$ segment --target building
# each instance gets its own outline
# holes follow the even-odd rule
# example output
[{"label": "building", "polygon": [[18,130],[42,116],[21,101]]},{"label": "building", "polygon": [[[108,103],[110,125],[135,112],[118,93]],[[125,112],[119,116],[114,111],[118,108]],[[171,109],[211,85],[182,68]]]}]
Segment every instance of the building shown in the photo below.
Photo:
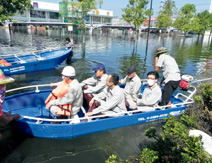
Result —
[{"label": "building", "polygon": [[[75,17],[80,17],[80,11],[77,9],[68,9],[71,7],[67,5],[69,4],[65,4],[61,2],[59,3],[50,3],[39,1],[31,1],[32,7],[33,5],[33,10],[27,10],[22,14],[17,13],[16,15],[12,17],[13,20],[18,23],[37,24],[68,24],[72,23],[72,20],[77,18]],[[93,10],[88,13],[86,17],[86,24],[91,24],[89,25],[98,24],[104,24],[102,25],[108,24],[112,24],[113,15],[113,11],[98,9],[97,10]],[[64,5],[65,7],[65,14],[64,11]]]}]

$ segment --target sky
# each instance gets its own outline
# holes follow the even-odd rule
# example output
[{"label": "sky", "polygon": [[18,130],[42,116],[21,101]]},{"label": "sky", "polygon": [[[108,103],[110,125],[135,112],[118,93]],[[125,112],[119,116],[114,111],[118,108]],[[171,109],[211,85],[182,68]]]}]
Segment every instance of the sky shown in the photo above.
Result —
[{"label": "sky", "polygon": [[[126,7],[129,1],[130,0],[103,0],[103,3],[101,9],[107,10],[111,10],[113,11],[113,15],[121,18],[122,13],[122,9]],[[175,3],[178,10],[183,6],[186,4],[194,4],[196,7],[197,12],[201,12],[205,10],[209,10],[211,0],[175,0]],[[160,11],[160,8],[162,5],[161,1],[166,1],[164,0],[152,0],[152,5],[154,14],[153,16],[157,16],[159,11]],[[37,0],[40,1],[49,2],[53,3],[57,3],[61,1],[62,0]],[[150,3],[149,2],[148,8],[150,7]],[[99,6],[96,7],[99,8]],[[32,0],[34,1],[36,0]],[[97,1],[99,0],[95,0]]]}]

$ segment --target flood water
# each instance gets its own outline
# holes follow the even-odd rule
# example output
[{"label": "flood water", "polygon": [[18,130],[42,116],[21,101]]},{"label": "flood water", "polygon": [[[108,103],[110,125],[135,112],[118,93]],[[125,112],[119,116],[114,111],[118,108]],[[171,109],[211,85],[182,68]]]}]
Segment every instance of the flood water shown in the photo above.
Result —
[{"label": "flood water", "polygon": [[[65,38],[70,37],[74,44],[74,55],[71,62],[64,62],[55,69],[38,72],[34,72],[11,76],[17,80],[6,87],[9,89],[24,86],[42,84],[48,84],[52,82],[57,82],[61,80],[61,72],[64,66],[69,65],[75,67],[77,75],[76,78],[81,81],[93,75],[92,69],[96,63],[105,63],[107,73],[118,73],[121,79],[126,75],[125,70],[131,65],[137,66],[138,74],[141,78],[145,78],[148,72],[154,70],[154,56],[155,52],[158,47],[165,46],[169,52],[176,60],[179,65],[181,72],[191,75],[197,79],[201,79],[211,77],[212,73],[212,49],[209,37],[198,37],[196,34],[186,38],[174,35],[163,34],[163,35],[150,34],[148,45],[146,49],[147,40],[147,34],[143,33],[138,35],[136,42],[132,34],[117,30],[105,31],[96,30],[91,34],[87,33],[85,37],[85,44],[83,44],[83,36],[80,34],[69,34],[63,30],[34,30],[16,27],[12,29],[0,29],[0,55],[15,54],[21,55],[30,53],[36,50],[44,50],[56,48],[63,48],[65,44]],[[10,127],[2,130],[2,136],[0,153],[1,161],[6,162],[90,162],[96,163],[103,162],[112,154],[118,154],[123,160],[129,157],[137,157],[140,153],[140,148],[146,145],[147,139],[144,135],[144,131],[151,126],[156,126],[159,130],[162,125],[162,121],[148,123],[126,127],[72,139],[64,140],[57,140],[34,138],[18,132]]]}]

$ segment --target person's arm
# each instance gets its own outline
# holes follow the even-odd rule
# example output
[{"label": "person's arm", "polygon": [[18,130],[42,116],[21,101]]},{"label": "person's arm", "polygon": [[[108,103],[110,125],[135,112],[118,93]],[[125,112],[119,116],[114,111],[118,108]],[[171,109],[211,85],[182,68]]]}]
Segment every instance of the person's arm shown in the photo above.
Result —
[{"label": "person's arm", "polygon": [[67,45],[66,43],[66,47],[72,47],[73,45],[71,42],[71,40]]},{"label": "person's arm", "polygon": [[63,97],[61,98],[59,98],[50,102],[51,105],[59,105],[70,104],[75,100],[77,93],[76,95],[76,90],[74,88],[70,88],[69,92]]},{"label": "person's arm", "polygon": [[160,67],[157,66],[158,61],[159,57],[155,57],[154,69],[156,72],[159,71]]},{"label": "person's arm", "polygon": [[97,94],[94,95],[93,99],[101,103],[101,101],[106,99],[107,95],[107,92],[109,88],[108,87],[104,88],[104,89],[101,93]]},{"label": "person's arm", "polygon": [[88,86],[88,89],[84,90],[84,93],[96,93],[103,89],[106,85],[106,80],[107,76],[105,76],[102,78],[101,79],[96,86]]},{"label": "person's arm", "polygon": [[126,82],[127,76],[123,79],[119,80],[119,83],[122,84],[126,84]]},{"label": "person's arm", "polygon": [[63,81],[55,83],[50,83],[50,87],[57,86]]},{"label": "person's arm", "polygon": [[94,77],[96,76],[93,76],[89,78],[85,80],[83,80],[80,84],[82,88],[84,85],[95,85],[97,81],[98,80]]},{"label": "person's arm", "polygon": [[101,102],[101,105],[92,111],[93,114],[96,114],[107,111],[115,107],[116,105],[117,107],[117,105],[120,101],[120,96],[117,92],[116,94],[114,94],[112,98],[106,102]]}]

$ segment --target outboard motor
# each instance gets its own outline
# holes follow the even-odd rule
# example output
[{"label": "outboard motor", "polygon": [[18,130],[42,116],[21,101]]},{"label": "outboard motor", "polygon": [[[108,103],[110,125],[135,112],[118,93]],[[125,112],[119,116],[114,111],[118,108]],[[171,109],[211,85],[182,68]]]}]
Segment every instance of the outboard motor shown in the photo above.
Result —
[{"label": "outboard motor", "polygon": [[182,75],[181,78],[181,80],[179,84],[179,87],[183,89],[183,90],[187,90],[189,88],[189,84],[193,79],[193,77],[189,75]]}]

